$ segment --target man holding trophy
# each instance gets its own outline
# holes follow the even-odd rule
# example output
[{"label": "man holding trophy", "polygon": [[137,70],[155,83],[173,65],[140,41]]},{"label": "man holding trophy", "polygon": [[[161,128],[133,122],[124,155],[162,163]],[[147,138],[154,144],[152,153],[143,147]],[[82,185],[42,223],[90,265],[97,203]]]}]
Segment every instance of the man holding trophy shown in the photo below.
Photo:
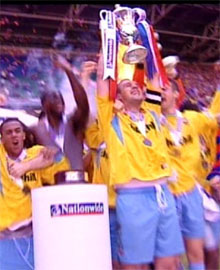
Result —
[{"label": "man holding trophy", "polygon": [[[109,183],[115,190],[117,194],[116,211],[119,231],[117,251],[120,269],[149,269],[149,264],[155,262],[155,269],[176,270],[175,256],[184,253],[184,247],[175,206],[174,199],[167,186],[167,182],[171,173],[165,140],[161,129],[158,115],[146,108],[145,99],[145,92],[136,81],[125,76],[119,83],[120,68],[117,64],[117,51],[122,43],[129,45],[122,60],[126,63],[134,64],[147,61],[147,75],[156,91],[160,88],[155,79],[159,73],[161,79],[160,65],[162,60],[158,58],[158,51],[154,50],[155,42],[152,38],[152,29],[143,21],[144,17],[142,10],[118,6],[114,12],[106,11],[101,11],[102,52],[99,60],[97,73],[98,113],[98,119],[103,135],[110,161],[109,174]],[[135,43],[139,37],[134,18],[136,13],[139,17],[137,27],[141,32],[142,45]],[[114,97],[122,104],[120,110],[114,110]],[[149,32],[148,40],[143,36]]]}]

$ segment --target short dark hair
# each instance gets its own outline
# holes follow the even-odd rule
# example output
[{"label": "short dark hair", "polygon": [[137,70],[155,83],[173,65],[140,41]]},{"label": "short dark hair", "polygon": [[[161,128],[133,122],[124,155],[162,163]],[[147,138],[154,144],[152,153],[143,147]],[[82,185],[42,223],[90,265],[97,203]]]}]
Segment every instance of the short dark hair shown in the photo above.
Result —
[{"label": "short dark hair", "polygon": [[184,101],[180,107],[180,111],[183,112],[186,110],[195,111],[199,112],[201,111],[198,105],[199,104],[197,104],[193,102],[188,99]]},{"label": "short dark hair", "polygon": [[123,79],[117,84],[117,88],[116,92],[117,94],[121,93],[121,86],[122,82],[129,80],[130,79]]},{"label": "short dark hair", "polygon": [[46,101],[46,100],[50,98],[51,94],[55,93],[59,94],[59,95],[62,100],[62,101],[64,105],[64,100],[62,95],[60,91],[50,90],[49,91],[45,91],[42,93],[40,98],[42,106],[44,106],[44,105]]},{"label": "short dark hair", "polygon": [[6,118],[5,121],[4,119],[0,126],[0,134],[2,135],[3,126],[7,123],[14,121],[16,121],[20,123],[24,131],[25,131],[26,127],[22,121],[21,121],[16,117],[8,117],[10,118]]},{"label": "short dark hair", "polygon": [[7,118],[1,123],[0,128],[0,135],[2,135],[3,128],[5,124],[11,122],[16,121],[21,124],[23,131],[26,135],[24,143],[24,146],[27,148],[33,147],[32,146],[37,144],[37,142],[35,136],[31,130],[21,121],[18,118],[14,117],[11,117]]}]

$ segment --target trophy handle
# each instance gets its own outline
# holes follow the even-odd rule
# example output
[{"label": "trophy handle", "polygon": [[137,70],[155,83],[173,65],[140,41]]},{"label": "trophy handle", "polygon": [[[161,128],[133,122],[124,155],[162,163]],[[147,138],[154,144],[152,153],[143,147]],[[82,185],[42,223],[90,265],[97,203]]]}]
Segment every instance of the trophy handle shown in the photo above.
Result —
[{"label": "trophy handle", "polygon": [[136,25],[142,21],[145,21],[146,19],[146,14],[145,10],[144,10],[140,8],[135,8],[131,10],[133,11],[133,13],[138,15],[138,18],[136,22],[135,23]]},{"label": "trophy handle", "polygon": [[106,20],[107,12],[109,11],[105,10],[101,10],[99,14],[101,19],[102,20]]},{"label": "trophy handle", "polygon": [[107,25],[107,17],[108,11],[106,10],[101,10],[99,14],[100,14],[100,17],[101,19],[99,23],[99,27],[102,31],[102,29],[106,29]]}]

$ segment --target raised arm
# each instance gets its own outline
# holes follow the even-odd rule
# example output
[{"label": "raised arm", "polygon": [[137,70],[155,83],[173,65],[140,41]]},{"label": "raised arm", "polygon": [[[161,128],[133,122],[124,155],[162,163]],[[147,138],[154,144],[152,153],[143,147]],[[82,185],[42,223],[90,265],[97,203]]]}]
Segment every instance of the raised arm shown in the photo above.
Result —
[{"label": "raised arm", "polygon": [[103,80],[104,71],[104,67],[103,54],[101,51],[100,54],[97,69],[97,93],[98,97],[102,97],[104,98],[109,97],[109,79]]},{"label": "raised arm", "polygon": [[65,71],[69,79],[74,97],[77,105],[77,108],[72,118],[72,123],[75,134],[78,135],[82,134],[85,130],[88,119],[89,113],[89,105],[86,93],[83,87],[78,80],[72,70],[72,66],[68,63],[66,59],[60,56],[57,56],[57,58],[55,62],[55,65],[59,67]]},{"label": "raised arm", "polygon": [[43,145],[49,147],[53,147],[58,148],[58,147],[54,140],[52,140],[44,122],[41,119],[36,126],[33,126],[29,128],[34,135],[36,139],[37,144]]},{"label": "raised arm", "polygon": [[53,148],[43,147],[38,156],[32,159],[27,161],[17,162],[12,160],[8,158],[7,161],[7,165],[9,173],[9,174],[15,178],[19,178],[27,172],[33,170],[43,169],[53,164],[54,162],[55,157],[58,151],[58,149],[57,148]]},{"label": "raised arm", "polygon": [[83,87],[87,90],[87,89],[90,85],[91,81],[91,77],[92,73],[96,73],[97,71],[97,62],[91,61],[84,61],[81,66],[80,77],[80,81]]}]

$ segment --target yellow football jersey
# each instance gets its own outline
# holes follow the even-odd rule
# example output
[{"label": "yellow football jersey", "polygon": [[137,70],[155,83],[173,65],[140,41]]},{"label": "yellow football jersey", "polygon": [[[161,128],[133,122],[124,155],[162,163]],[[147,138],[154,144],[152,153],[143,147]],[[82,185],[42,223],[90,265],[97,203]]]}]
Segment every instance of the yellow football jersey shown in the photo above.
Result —
[{"label": "yellow football jersey", "polygon": [[[60,162],[52,164],[53,165],[41,170],[30,171],[26,173],[22,176],[22,179],[24,186],[23,190],[14,182],[8,172],[7,167],[6,152],[2,144],[0,144],[0,169],[1,173],[0,180],[0,230],[3,230],[9,227],[15,223],[23,221],[31,217],[31,196],[30,192],[24,192],[31,189],[40,187],[46,184],[54,184],[54,175],[58,172],[64,170],[69,170],[69,164],[64,157]],[[26,156],[24,160],[25,161],[31,160],[37,156],[42,148],[42,146],[35,146],[26,150]]]},{"label": "yellow football jersey", "polygon": [[109,186],[109,158],[100,128],[99,129],[98,120],[91,125],[87,128],[86,133],[86,140],[87,144],[92,150],[92,154],[94,166],[93,177],[93,183],[96,184],[106,184],[108,187],[108,194],[109,206],[111,207],[115,207],[116,201],[116,194],[113,188],[114,187]]},{"label": "yellow football jersey", "polygon": [[217,129],[218,127],[217,122],[213,116],[207,114],[192,112],[193,111],[189,111],[184,113],[184,114],[195,127],[197,129],[200,145],[200,161],[195,168],[195,172],[196,178],[203,187],[207,188],[207,183],[205,180],[207,176],[210,172],[212,168],[215,159],[216,151],[216,141]]},{"label": "yellow football jersey", "polygon": [[172,167],[176,170],[178,177],[178,181],[170,184],[171,189],[174,194],[179,194],[190,191],[195,186],[195,182],[199,176],[198,168],[200,167],[201,161],[201,156],[199,136],[202,130],[209,130],[216,125],[216,121],[213,119],[211,119],[202,113],[191,111],[187,111],[182,115],[183,123],[181,131],[181,136],[177,144],[172,135],[172,131],[169,125],[174,128],[177,127],[178,117],[174,116],[167,116],[168,125],[163,125],[164,131],[165,136]]},{"label": "yellow football jersey", "polygon": [[[210,190],[209,182],[206,179],[206,178],[212,169],[215,160],[216,152],[216,138],[217,134],[218,126],[213,114],[220,113],[220,91],[217,90],[212,101],[212,102],[208,111],[204,113],[203,120],[198,121],[198,115],[199,114],[187,111],[183,114],[197,127],[199,131],[200,151],[200,158],[201,156],[200,162],[196,168],[196,177],[199,183],[209,192]],[[207,124],[204,125],[205,121]],[[201,114],[200,117],[201,120]]]},{"label": "yellow football jersey", "polygon": [[217,89],[213,98],[212,102],[210,106],[209,111],[214,114],[220,113],[220,89]]},{"label": "yellow football jersey", "polygon": [[113,111],[113,102],[108,100],[108,98],[104,98],[98,97],[98,118],[106,145],[107,152],[109,156],[109,179],[110,185],[121,184],[127,183],[132,179],[137,179],[143,181],[152,181],[156,179],[169,176],[171,170],[169,164],[169,159],[164,137],[160,125],[159,118],[155,112],[150,112],[143,107],[142,109],[144,117],[146,131],[144,136],[140,131],[137,125],[128,115],[121,112],[115,113]]}]

